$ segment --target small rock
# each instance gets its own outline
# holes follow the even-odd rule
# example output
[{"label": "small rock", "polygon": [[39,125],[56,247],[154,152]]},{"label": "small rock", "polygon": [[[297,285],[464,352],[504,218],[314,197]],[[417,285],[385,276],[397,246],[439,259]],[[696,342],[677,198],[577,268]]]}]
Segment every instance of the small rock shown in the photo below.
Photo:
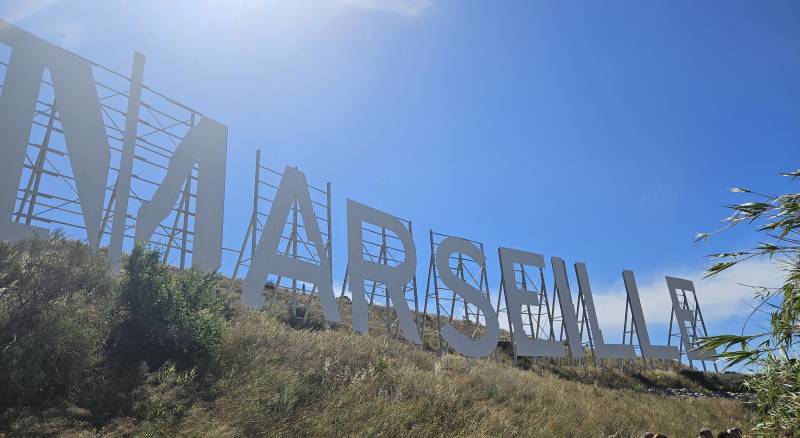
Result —
[{"label": "small rock", "polygon": [[87,418],[91,416],[91,411],[87,409],[78,407],[79,406],[68,406],[64,411],[66,415],[72,418],[79,419],[83,419]]}]

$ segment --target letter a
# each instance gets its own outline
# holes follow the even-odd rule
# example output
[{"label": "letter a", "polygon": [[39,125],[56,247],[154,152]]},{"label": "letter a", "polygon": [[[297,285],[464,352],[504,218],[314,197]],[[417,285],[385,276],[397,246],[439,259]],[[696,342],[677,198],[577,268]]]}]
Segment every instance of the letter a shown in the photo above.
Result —
[{"label": "letter a", "polygon": [[[331,266],[314,211],[305,175],[297,169],[286,167],[258,245],[252,258],[244,284],[243,301],[248,307],[259,308],[264,304],[262,294],[266,275],[270,273],[288,277],[313,284],[317,287],[325,319],[330,322],[340,323],[340,317],[332,287],[332,277]],[[319,257],[319,264],[297,259],[280,253],[278,248],[286,220],[296,199],[307,238],[312,243]]]}]

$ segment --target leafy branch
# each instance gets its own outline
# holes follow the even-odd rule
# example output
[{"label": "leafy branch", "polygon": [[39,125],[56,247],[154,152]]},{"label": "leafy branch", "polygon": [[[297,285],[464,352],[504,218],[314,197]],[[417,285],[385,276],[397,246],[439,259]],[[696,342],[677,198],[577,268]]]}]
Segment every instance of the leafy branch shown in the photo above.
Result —
[{"label": "leafy branch", "polygon": [[[744,261],[760,257],[767,257],[780,265],[787,275],[782,287],[772,288],[761,286],[754,287],[756,302],[753,312],[764,311],[770,315],[770,330],[750,335],[722,335],[705,338],[700,343],[700,348],[712,351],[723,350],[715,355],[728,361],[727,368],[740,363],[749,364],[763,358],[778,355],[787,360],[796,358],[800,332],[800,193],[773,195],[756,192],[747,188],[735,187],[731,192],[748,195],[755,198],[743,203],[725,206],[732,211],[731,215],[723,220],[723,226],[713,232],[696,234],[695,242],[704,241],[717,234],[741,224],[754,225],[756,231],[764,234],[766,239],[748,250],[713,254],[708,257],[717,261],[706,270],[704,278],[714,277]],[[780,174],[793,180],[800,178],[800,169]]]}]

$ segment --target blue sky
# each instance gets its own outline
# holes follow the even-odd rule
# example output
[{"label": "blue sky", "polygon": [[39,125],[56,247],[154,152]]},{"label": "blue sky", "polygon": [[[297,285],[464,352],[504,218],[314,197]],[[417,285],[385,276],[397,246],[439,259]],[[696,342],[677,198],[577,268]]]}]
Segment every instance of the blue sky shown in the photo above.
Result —
[{"label": "blue sky", "polygon": [[[663,339],[667,317],[665,274],[698,278],[708,253],[747,246],[756,236],[743,228],[699,246],[691,241],[695,232],[713,230],[727,213],[722,205],[741,199],[726,190],[737,185],[777,193],[798,189],[776,172],[797,168],[800,133],[800,5],[795,2],[635,2],[464,2],[433,0],[205,0],[160,2],[7,0],[0,4],[0,16],[54,43],[116,70],[128,72],[134,49],[147,55],[144,82],[230,126],[225,234],[225,246],[238,246],[249,217],[254,153],[259,147],[269,167],[300,166],[312,183],[332,182],[334,198],[334,277],[340,282],[346,263],[345,199],[349,198],[413,221],[417,238],[419,284],[424,285],[428,255],[428,228],[485,242],[491,283],[496,287],[499,273],[495,248],[502,245],[587,263],[608,338],[618,340],[624,299],[620,272],[631,268],[637,273],[653,338]],[[754,263],[719,279],[696,283],[713,334],[736,329],[746,308],[738,301],[750,292],[736,284],[778,281],[768,263]]]}]

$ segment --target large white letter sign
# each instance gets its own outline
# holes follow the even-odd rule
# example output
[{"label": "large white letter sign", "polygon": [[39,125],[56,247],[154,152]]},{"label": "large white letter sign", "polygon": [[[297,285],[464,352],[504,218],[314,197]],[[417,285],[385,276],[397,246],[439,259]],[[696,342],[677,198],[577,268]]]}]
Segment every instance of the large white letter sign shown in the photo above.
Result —
[{"label": "large white letter sign", "polygon": [[457,294],[463,297],[465,301],[479,308],[484,317],[486,332],[479,340],[472,340],[460,333],[449,323],[442,328],[442,335],[445,339],[455,350],[469,357],[480,357],[489,355],[494,350],[499,339],[499,325],[496,313],[487,298],[472,285],[454,275],[449,263],[451,255],[459,253],[464,254],[479,264],[485,267],[485,256],[475,245],[463,239],[455,237],[447,237],[439,245],[436,257],[436,263],[441,268],[440,275],[445,285]]},{"label": "large white letter sign", "polygon": [[584,353],[578,326],[578,322],[573,303],[564,261],[558,257],[551,257],[551,263],[555,281],[555,286],[558,294],[559,302],[562,318],[562,326],[564,327],[572,358],[584,358]]},{"label": "large white letter sign", "polygon": [[192,127],[180,143],[170,159],[165,177],[149,202],[143,202],[137,214],[135,240],[139,242],[147,242],[158,226],[169,214],[178,198],[183,184],[190,175],[195,162],[199,165],[196,206],[196,213],[193,234],[192,265],[206,271],[214,271],[220,267],[221,259],[227,144],[227,127],[211,119],[203,117],[196,126]]},{"label": "large white letter sign", "polygon": [[652,345],[648,334],[646,321],[643,313],[639,296],[638,290],[633,272],[629,270],[623,270],[623,276],[626,292],[634,326],[635,326],[642,357],[646,359],[679,359],[680,356],[679,351],[676,347],[659,345]]},{"label": "large white letter sign", "polygon": [[620,344],[606,344],[603,337],[594,305],[592,292],[590,286],[586,264],[578,262],[574,264],[580,291],[582,295],[586,313],[589,321],[595,356],[600,359],[633,359],[636,357],[634,348],[630,345]]},{"label": "large white letter sign", "polygon": [[[266,274],[271,273],[314,284],[318,291],[325,319],[331,322],[339,323],[340,317],[332,287],[332,277],[331,266],[321,234],[309,192],[306,177],[301,171],[290,167],[286,167],[258,245],[252,258],[244,284],[243,301],[249,307],[259,308],[263,303],[262,295]],[[296,199],[307,238],[314,246],[319,258],[319,264],[294,258],[280,253],[279,247],[285,223]]]},{"label": "large white letter sign", "polygon": [[65,50],[47,43],[0,19],[0,42],[13,48],[0,100],[0,145],[3,155],[0,165],[0,238],[14,240],[38,234],[46,234],[46,230],[10,222],[14,207],[31,130],[32,121],[45,67],[50,70],[55,97],[88,239],[91,247],[97,249],[100,238],[100,223],[110,160],[110,153],[90,63]]},{"label": "large white letter sign", "polygon": [[517,355],[524,356],[566,357],[566,351],[560,342],[552,340],[532,339],[525,333],[522,319],[521,310],[523,305],[532,306],[539,306],[539,298],[530,291],[522,290],[517,286],[514,265],[517,264],[545,269],[544,258],[541,254],[534,253],[502,247],[498,249],[509,324],[512,331],[513,346]]},{"label": "large white letter sign", "polygon": [[[348,261],[352,299],[353,331],[357,333],[368,333],[368,311],[365,295],[364,281],[370,280],[384,284],[399,319],[399,324],[405,338],[416,344],[421,344],[421,339],[404,296],[404,287],[414,276],[416,268],[416,249],[410,232],[395,217],[347,198]],[[405,259],[396,266],[389,266],[365,260],[362,252],[363,238],[363,226],[365,222],[391,231],[397,235],[405,252]]]},{"label": "large white letter sign", "polygon": [[677,292],[678,289],[685,291],[695,292],[693,282],[685,279],[666,276],[666,280],[672,302],[672,306],[680,332],[682,341],[686,350],[688,360],[712,360],[715,354],[713,351],[697,349],[697,345],[693,345],[692,340],[687,330],[687,325],[692,327],[694,335],[698,332],[696,325],[697,318],[693,311],[689,309],[680,302]]}]

